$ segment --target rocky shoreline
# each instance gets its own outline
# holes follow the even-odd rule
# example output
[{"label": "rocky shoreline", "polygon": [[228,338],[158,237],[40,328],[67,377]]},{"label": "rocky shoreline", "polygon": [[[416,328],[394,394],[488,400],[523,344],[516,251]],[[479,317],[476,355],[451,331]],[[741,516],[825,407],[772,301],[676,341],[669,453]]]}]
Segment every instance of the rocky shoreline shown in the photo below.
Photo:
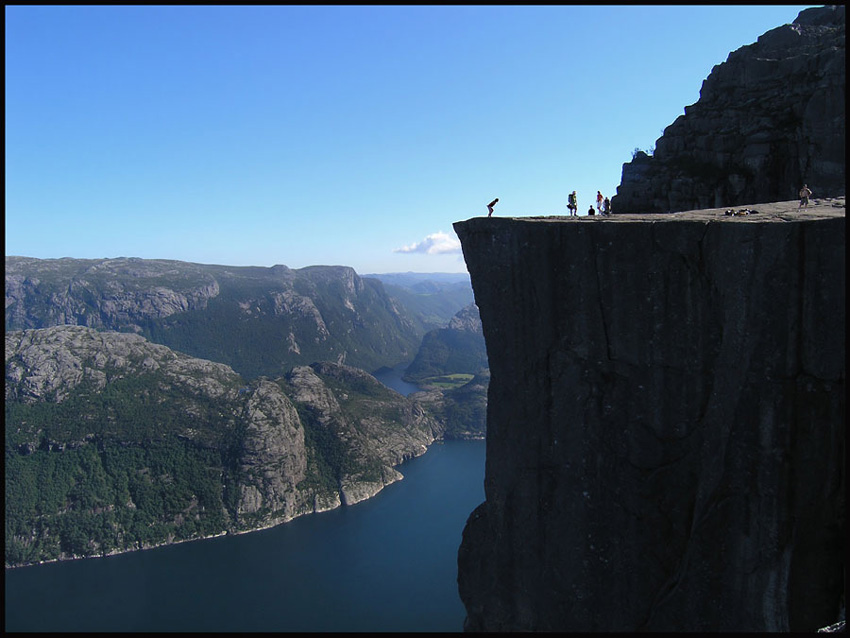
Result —
[{"label": "rocky shoreline", "polygon": [[[272,528],[286,524],[298,518],[330,511],[343,507],[347,507],[370,499],[378,495],[385,487],[404,479],[403,473],[396,471],[397,476],[376,490],[366,493],[361,490],[359,499],[344,503],[339,499],[333,507],[319,508],[297,514],[286,520],[266,523],[247,529],[240,529],[221,532],[189,539],[173,540],[158,543],[146,544],[140,547],[109,551],[105,553],[87,556],[67,555],[54,559],[14,565],[5,564],[5,569],[15,569],[60,562],[102,558],[117,555],[149,550],[167,546],[199,541],[226,536],[233,536],[247,534]],[[443,441],[435,440],[432,444],[439,443]],[[427,453],[430,446],[421,453]],[[422,455],[413,455],[412,459]]]}]

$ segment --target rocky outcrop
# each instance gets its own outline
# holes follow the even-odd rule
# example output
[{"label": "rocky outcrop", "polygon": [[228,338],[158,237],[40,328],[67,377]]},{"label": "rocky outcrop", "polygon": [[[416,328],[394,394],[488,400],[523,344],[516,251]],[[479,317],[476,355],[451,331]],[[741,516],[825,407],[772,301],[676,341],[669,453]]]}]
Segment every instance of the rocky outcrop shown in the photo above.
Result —
[{"label": "rocky outcrop", "polygon": [[132,334],[100,332],[80,326],[64,326],[60,329],[12,331],[6,334],[5,343],[6,378],[5,401],[40,402],[62,402],[82,384],[86,383],[96,391],[103,389],[108,383],[124,377],[146,373],[160,373],[171,382],[193,392],[200,393],[210,397],[235,396],[235,387],[241,383],[238,376],[225,365],[209,361],[197,359],[172,351],[166,347],[150,343],[140,336]]},{"label": "rocky outcrop", "polygon": [[472,333],[481,334],[482,330],[479,311],[474,304],[470,304],[462,309],[451,318],[447,327],[452,330],[464,331]]},{"label": "rocky outcrop", "polygon": [[764,33],[756,42],[730,53],[726,62],[716,66],[703,84],[698,102],[685,108],[685,113],[665,129],[651,156],[639,151],[630,163],[624,164],[621,183],[611,203],[614,213],[666,212],[791,200],[806,182],[816,198],[845,195],[845,9],[844,5],[806,9],[793,22]]},{"label": "rocky outcrop", "polygon": [[245,395],[242,413],[244,432],[240,442],[238,456],[239,495],[235,514],[240,530],[252,525],[267,526],[287,521],[301,514],[312,511],[321,511],[340,504],[334,492],[322,494],[300,492],[298,486],[307,476],[307,447],[304,430],[294,404],[284,393],[279,385],[261,378]]},{"label": "rocky outcrop", "polygon": [[228,366],[178,353],[134,334],[99,331],[83,326],[59,326],[5,333],[6,383],[6,565],[111,553],[229,532],[244,532],[280,524],[300,515],[355,503],[372,496],[403,476],[394,466],[423,453],[445,428],[420,403],[393,392],[364,371],[328,362],[296,368],[284,379],[259,378],[247,383]]},{"label": "rocky outcrop", "polygon": [[444,427],[427,413],[418,402],[407,400],[386,387],[369,374],[357,369],[329,363],[317,363],[310,366],[296,367],[286,377],[288,391],[305,412],[305,416],[317,430],[330,435],[340,444],[337,453],[341,456],[339,480],[341,503],[350,505],[374,496],[385,486],[403,477],[394,467],[411,458],[423,454],[434,440],[442,435]]},{"label": "rocky outcrop", "polygon": [[467,610],[466,630],[478,631],[792,631],[817,629],[837,621],[844,594],[845,498],[845,218],[843,198],[798,212],[796,200],[729,215],[722,209],[663,215],[616,215],[611,218],[476,218],[456,223],[484,328],[491,374],[487,420],[486,501],[469,516],[458,557],[460,594]]}]

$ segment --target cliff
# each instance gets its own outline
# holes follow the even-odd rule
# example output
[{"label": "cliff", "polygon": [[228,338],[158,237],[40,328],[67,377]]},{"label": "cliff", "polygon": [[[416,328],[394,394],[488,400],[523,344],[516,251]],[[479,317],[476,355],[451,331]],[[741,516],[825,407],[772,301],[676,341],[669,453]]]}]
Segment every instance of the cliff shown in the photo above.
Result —
[{"label": "cliff", "polygon": [[846,88],[845,7],[840,5],[806,9],[791,24],[780,26],[760,36],[757,41],[732,52],[724,63],[717,65],[703,83],[698,102],[685,108],[685,113],[665,129],[651,156],[639,151],[631,163],[624,164],[620,186],[611,201],[614,213],[667,212],[788,200],[796,197],[805,182],[818,198],[845,195],[845,94]]},{"label": "cliff", "polygon": [[845,211],[842,199],[820,201],[802,213],[794,200],[729,212],[716,209],[661,215],[615,215],[610,218],[475,218],[456,223],[483,326],[491,375],[488,398],[485,502],[469,516],[458,555],[460,595],[467,609],[467,631],[809,631],[835,622],[844,596],[845,292]]}]

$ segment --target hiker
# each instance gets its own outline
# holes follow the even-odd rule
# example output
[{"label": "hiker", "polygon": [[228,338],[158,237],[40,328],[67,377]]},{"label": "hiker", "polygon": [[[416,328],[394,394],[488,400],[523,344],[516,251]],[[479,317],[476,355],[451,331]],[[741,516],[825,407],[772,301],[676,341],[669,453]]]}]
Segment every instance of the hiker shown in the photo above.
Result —
[{"label": "hiker", "polygon": [[808,203],[809,198],[812,194],[812,191],[808,187],[806,183],[803,187],[799,192],[800,202],[798,208],[808,208]]},{"label": "hiker", "polygon": [[590,205],[588,212],[588,216],[594,216],[595,214],[593,207],[593,205]]},{"label": "hiker", "polygon": [[568,202],[567,206],[570,211],[570,216],[577,216],[577,200],[576,191],[572,191],[568,197]]},{"label": "hiker", "polygon": [[494,200],[487,205],[488,213],[488,217],[490,217],[491,216],[493,212],[493,208],[495,205],[499,200],[500,199],[496,198]]},{"label": "hiker", "polygon": [[596,202],[597,212],[601,212],[601,208],[603,201],[603,196],[600,191],[597,191],[597,192]]},{"label": "hiker", "polygon": [[607,216],[609,216],[611,212],[611,208],[610,201],[608,197],[605,197],[603,204],[603,214]]}]

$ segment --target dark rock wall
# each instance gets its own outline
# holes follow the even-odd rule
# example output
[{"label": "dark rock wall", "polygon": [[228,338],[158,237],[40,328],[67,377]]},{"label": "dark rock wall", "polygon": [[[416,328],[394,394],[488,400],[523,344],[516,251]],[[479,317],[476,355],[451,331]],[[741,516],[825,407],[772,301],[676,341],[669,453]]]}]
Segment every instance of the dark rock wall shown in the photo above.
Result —
[{"label": "dark rock wall", "polygon": [[782,631],[817,628],[834,622],[843,591],[844,505],[845,307],[845,217],[797,222],[674,221],[666,215],[651,220],[583,223],[527,218],[477,218],[456,224],[482,320],[491,372],[487,420],[486,501],[469,517],[459,554],[459,590],[468,613],[466,629],[480,631]]},{"label": "dark rock wall", "polygon": [[781,26],[762,35],[756,42],[732,52],[725,63],[716,66],[703,84],[698,102],[684,109],[686,113],[666,128],[651,157],[641,152],[623,166],[622,181],[611,203],[614,213],[679,211],[794,199],[805,182],[817,197],[832,197],[845,194],[845,87],[845,6],[829,6],[803,10],[793,24]]}]

